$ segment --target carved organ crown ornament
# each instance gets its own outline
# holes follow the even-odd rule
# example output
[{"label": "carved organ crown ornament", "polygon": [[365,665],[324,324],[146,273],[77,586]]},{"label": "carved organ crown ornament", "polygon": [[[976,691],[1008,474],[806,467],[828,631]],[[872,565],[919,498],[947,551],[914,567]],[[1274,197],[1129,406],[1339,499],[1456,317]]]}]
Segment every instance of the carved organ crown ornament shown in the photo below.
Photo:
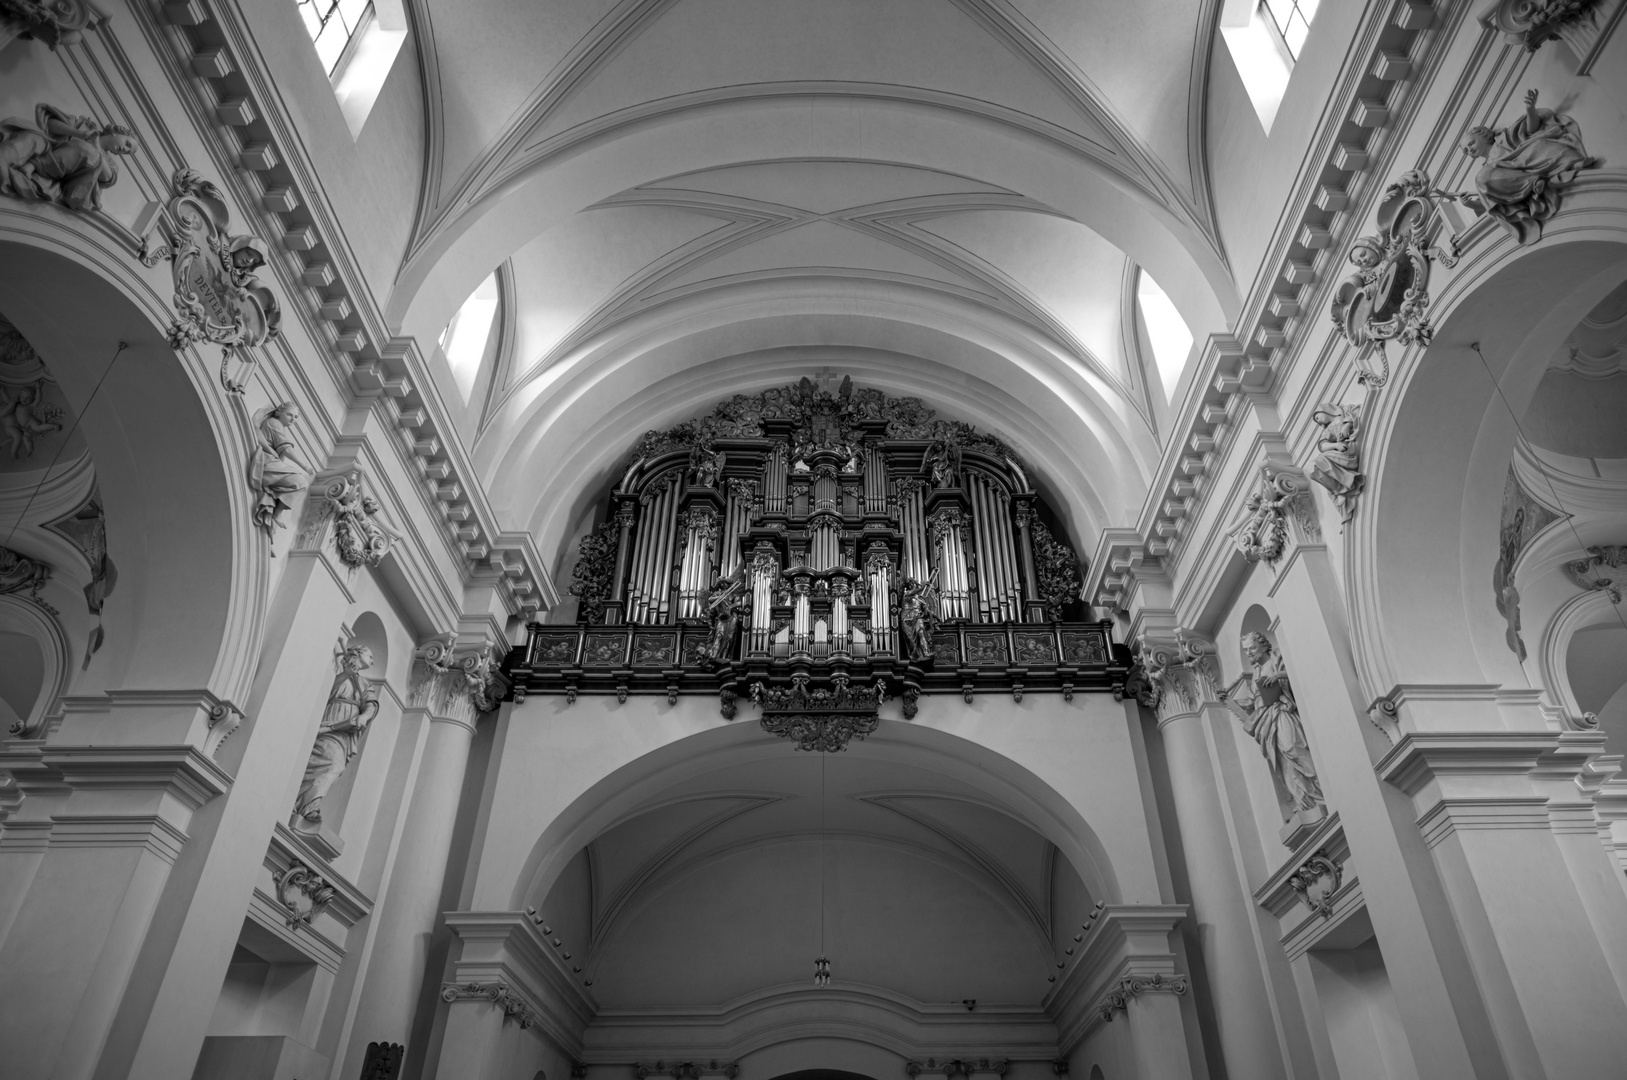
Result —
[{"label": "carved organ crown ornament", "polygon": [[[169,344],[178,351],[194,343],[210,342],[222,346],[221,384],[229,393],[242,394],[244,381],[256,361],[247,351],[280,336],[281,311],[274,294],[253,272],[267,264],[268,248],[257,236],[228,234],[230,216],[224,194],[195,170],[183,167],[174,174],[165,223],[159,227],[167,238],[156,246],[145,236],[139,259],[149,268],[167,259],[171,264],[177,317],[169,331]],[[231,379],[228,369],[235,358],[245,366],[241,378]]]},{"label": "carved organ crown ornament", "polygon": [[517,693],[545,692],[664,693],[673,702],[682,691],[716,693],[725,718],[756,682],[768,700],[798,679],[810,701],[862,686],[902,700],[905,716],[913,716],[923,690],[963,693],[997,684],[1018,698],[1027,690],[1109,689],[1126,667],[1100,624],[1066,623],[1077,609],[1081,563],[1008,444],[959,421],[941,419],[924,403],[829,379],[824,386],[805,378],[796,384],[729,399],[704,416],[640,437],[608,500],[603,523],[582,539],[571,591],[580,599],[578,627],[532,626],[528,648],[508,664]]}]

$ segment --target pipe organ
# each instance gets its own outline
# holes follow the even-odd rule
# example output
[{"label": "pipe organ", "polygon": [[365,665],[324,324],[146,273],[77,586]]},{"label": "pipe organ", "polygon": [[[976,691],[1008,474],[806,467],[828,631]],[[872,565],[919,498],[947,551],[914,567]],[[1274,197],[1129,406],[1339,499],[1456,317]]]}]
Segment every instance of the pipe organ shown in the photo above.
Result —
[{"label": "pipe organ", "polygon": [[666,690],[670,697],[706,679],[724,695],[725,715],[732,715],[732,695],[749,680],[755,696],[789,679],[808,694],[848,694],[852,678],[898,679],[910,716],[918,693],[958,688],[966,696],[991,679],[1012,690],[1106,688],[1124,674],[1103,624],[1077,622],[1080,567],[1051,510],[1031,486],[1017,453],[997,437],[940,417],[918,399],[895,399],[844,380],[834,391],[805,379],[796,385],[731,398],[703,417],[641,437],[609,498],[605,523],[584,539],[571,590],[581,601],[579,629],[534,625],[526,659],[513,672],[536,690]]},{"label": "pipe organ", "polygon": [[939,624],[1035,623],[1060,617],[1075,597],[1042,594],[1028,520],[1052,516],[1031,487],[1015,452],[997,438],[956,422],[939,419],[917,399],[896,399],[844,382],[835,393],[804,380],[801,384],[723,403],[708,417],[643,436],[611,497],[608,518],[622,524],[609,581],[579,581],[577,587],[604,598],[594,609],[605,624],[669,625],[710,619],[708,600],[718,588],[738,591],[745,616],[741,647],[746,654],[894,654],[899,648],[897,614],[906,581],[928,586]]}]

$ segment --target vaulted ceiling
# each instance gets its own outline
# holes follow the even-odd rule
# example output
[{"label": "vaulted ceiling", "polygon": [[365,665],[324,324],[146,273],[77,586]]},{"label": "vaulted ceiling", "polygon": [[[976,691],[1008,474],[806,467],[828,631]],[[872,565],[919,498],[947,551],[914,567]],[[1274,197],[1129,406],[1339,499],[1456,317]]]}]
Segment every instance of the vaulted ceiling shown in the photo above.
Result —
[{"label": "vaulted ceiling", "polygon": [[1148,378],[1134,301],[1138,272],[1151,273],[1197,337],[1224,328],[1237,300],[1216,235],[1206,177],[1201,122],[1215,3],[1033,0],[593,0],[573,4],[412,0],[429,115],[426,172],[414,234],[390,307],[402,330],[431,341],[481,280],[502,266],[510,312],[496,375],[481,386],[474,454],[497,510],[559,558],[637,433],[705,411],[716,400],[828,370],[894,394],[922,396],[943,414],[1003,434],[1023,451],[1042,490],[1067,513],[1075,544],[1088,551],[1098,530],[1134,518],[1159,453],[1163,388]]}]

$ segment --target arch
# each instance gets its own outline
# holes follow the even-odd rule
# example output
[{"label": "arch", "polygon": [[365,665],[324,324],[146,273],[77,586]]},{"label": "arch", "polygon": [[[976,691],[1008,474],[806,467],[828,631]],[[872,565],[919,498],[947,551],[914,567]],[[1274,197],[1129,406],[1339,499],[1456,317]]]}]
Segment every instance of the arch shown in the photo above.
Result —
[{"label": "arch", "polygon": [[388,636],[384,624],[378,615],[371,611],[364,611],[353,621],[347,645],[363,645],[369,648],[374,658],[372,670],[367,677],[379,681],[388,681],[391,674]]},{"label": "arch", "polygon": [[192,350],[180,355],[167,344],[164,329],[171,316],[168,298],[155,292],[128,253],[27,214],[0,215],[0,289],[7,317],[41,355],[77,416],[95,463],[110,555],[118,565],[119,583],[104,609],[105,643],[73,690],[206,690],[225,698],[240,697],[248,685],[258,644],[267,573],[243,475],[249,451],[243,423],[215,387],[212,363]]},{"label": "arch", "polygon": [[[1540,243],[1523,248],[1501,236],[1476,252],[1430,303],[1438,318],[1431,346],[1402,357],[1374,412],[1365,444],[1374,449],[1368,475],[1369,512],[1359,513],[1349,536],[1346,568],[1358,665],[1374,693],[1405,682],[1525,686],[1530,682],[1505,638],[1491,583],[1504,490],[1518,440],[1517,417],[1522,415],[1558,346],[1578,321],[1627,276],[1627,212],[1619,206],[1623,183],[1619,175],[1578,184],[1567,209],[1550,222]],[[1486,367],[1469,345],[1480,343]]]},{"label": "arch", "polygon": [[[458,304],[493,267],[554,223],[613,194],[683,173],[729,165],[816,157],[921,167],[971,178],[1028,195],[1091,227],[1153,273],[1193,328],[1218,331],[1234,317],[1240,303],[1217,248],[1184,218],[1097,158],[1099,148],[1078,146],[1004,117],[977,114],[935,95],[907,99],[877,88],[832,87],[789,87],[771,95],[759,86],[696,95],[614,114],[545,142],[526,156],[497,165],[483,178],[486,185],[419,243],[404,266],[386,316],[400,332],[432,341]],[[816,149],[809,143],[811,130],[822,132]]]},{"label": "arch", "polygon": [[[791,752],[780,740],[765,739],[755,724],[735,723],[675,739],[619,767],[593,784],[551,820],[537,837],[514,878],[506,907],[514,911],[542,904],[566,864],[595,837],[646,808],[680,777],[693,776],[699,764],[711,767],[739,764]],[[1104,843],[1084,817],[1057,790],[1022,765],[973,741],[923,725],[888,723],[861,744],[865,753],[883,760],[907,761],[939,771],[978,790],[1006,812],[1051,842],[1073,865],[1091,895],[1107,903],[1121,902],[1124,894]]]},{"label": "arch", "polygon": [[18,657],[0,640],[0,654],[7,657],[0,679],[17,696],[8,702],[17,716],[17,725],[8,732],[13,737],[36,737],[42,718],[53,712],[68,688],[72,670],[72,651],[61,624],[38,604],[16,595],[0,595],[0,637],[12,635],[33,645],[34,655],[25,675]]}]

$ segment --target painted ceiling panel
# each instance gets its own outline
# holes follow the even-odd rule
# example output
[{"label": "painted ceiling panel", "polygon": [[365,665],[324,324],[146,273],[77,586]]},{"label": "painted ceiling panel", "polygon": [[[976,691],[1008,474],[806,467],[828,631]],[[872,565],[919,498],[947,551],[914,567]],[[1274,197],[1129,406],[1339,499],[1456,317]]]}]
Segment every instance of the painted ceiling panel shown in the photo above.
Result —
[{"label": "painted ceiling panel", "polygon": [[457,178],[484,148],[497,139],[539,84],[549,77],[554,67],[616,6],[615,0],[573,0],[563,3],[539,3],[534,0],[483,0],[477,5],[464,0],[424,0],[432,21],[444,119],[443,173],[448,184]]},{"label": "painted ceiling panel", "polygon": [[717,217],[676,208],[653,206],[621,206],[596,209],[578,214],[524,246],[512,256],[517,313],[514,375],[525,373],[600,304],[646,266],[696,238],[729,226]]},{"label": "painted ceiling panel", "polygon": [[661,283],[664,290],[710,279],[782,269],[822,267],[862,269],[929,279],[986,292],[975,280],[956,273],[928,259],[913,254],[889,242],[834,222],[820,220],[801,225],[703,262],[675,278]]},{"label": "painted ceiling panel", "polygon": [[967,178],[919,168],[846,161],[819,161],[771,162],[718,169],[671,178],[650,187],[713,192],[793,207],[813,213],[825,213],[912,197],[965,193],[998,193],[1004,190]]},{"label": "painted ceiling panel", "polygon": [[533,133],[541,138],[629,106],[699,90],[764,83],[823,80],[923,88],[1002,105],[1104,143],[1108,137],[1044,73],[1015,54],[947,0],[681,0],[601,68]]},{"label": "painted ceiling panel", "polygon": [[1188,148],[1190,84],[1196,34],[1203,11],[1210,5],[1185,0],[1138,0],[1134,3],[1082,3],[1077,0],[1011,0],[1011,5],[1093,82],[1120,118],[1159,159],[1182,190],[1192,193]]},{"label": "painted ceiling panel", "polygon": [[919,222],[918,227],[949,242],[997,268],[1024,289],[1113,372],[1123,375],[1126,364],[1121,332],[1121,297],[1125,265],[1125,255],[1086,226],[1054,217],[1034,213],[996,210],[959,213]]}]

